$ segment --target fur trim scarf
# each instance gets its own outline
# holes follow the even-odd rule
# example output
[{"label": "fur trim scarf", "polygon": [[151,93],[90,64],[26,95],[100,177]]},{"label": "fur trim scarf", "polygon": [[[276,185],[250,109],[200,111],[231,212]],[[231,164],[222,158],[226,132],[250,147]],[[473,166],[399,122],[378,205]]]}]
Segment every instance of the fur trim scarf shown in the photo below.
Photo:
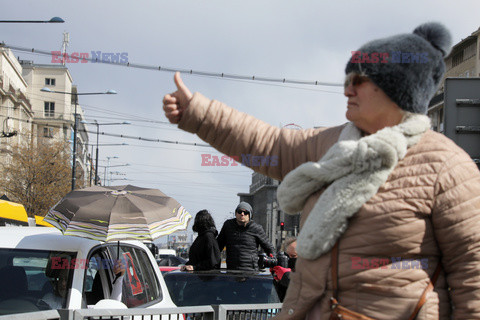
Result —
[{"label": "fur trim scarf", "polygon": [[298,237],[297,253],[305,259],[315,259],[329,251],[347,228],[347,220],[355,214],[363,204],[376,194],[378,190],[384,183],[399,161],[405,157],[407,149],[418,142],[422,134],[430,128],[430,120],[426,115],[412,114],[406,117],[403,122],[395,126],[382,129],[373,134],[363,137],[359,129],[355,127],[353,123],[348,123],[342,131],[338,140],[318,162],[307,162],[288,173],[278,188],[277,195],[280,206],[286,213],[295,214],[302,210],[307,198],[313,193],[323,188],[327,187],[315,204],[306,221]]}]

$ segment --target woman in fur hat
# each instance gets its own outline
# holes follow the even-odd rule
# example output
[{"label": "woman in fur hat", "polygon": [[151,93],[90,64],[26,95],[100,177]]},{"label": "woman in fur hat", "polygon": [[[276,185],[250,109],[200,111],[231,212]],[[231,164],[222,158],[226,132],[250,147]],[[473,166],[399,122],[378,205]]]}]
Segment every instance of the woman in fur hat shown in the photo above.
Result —
[{"label": "woman in fur hat", "polygon": [[[349,122],[338,127],[302,130],[279,129],[198,93],[192,95],[177,73],[174,77],[177,91],[164,97],[164,110],[167,118],[182,129],[197,135],[220,151],[234,157],[246,154],[279,157],[279,166],[251,167],[256,171],[282,181],[277,194],[281,208],[288,213],[302,212],[297,248],[298,259],[282,309],[277,319],[328,319],[333,312],[344,312],[343,319],[359,319],[360,315],[377,319],[448,319],[452,316],[457,319],[480,318],[480,184],[480,174],[477,167],[465,152],[442,134],[432,131],[426,114],[428,104],[439,86],[445,71],[444,57],[448,54],[451,44],[450,33],[439,23],[427,23],[416,28],[413,33],[398,35],[369,42],[360,48],[361,59],[357,56],[347,63],[344,94],[348,98],[346,116]],[[348,318],[346,313],[351,311],[356,318]],[[410,59],[403,59],[403,53],[410,55]]]}]

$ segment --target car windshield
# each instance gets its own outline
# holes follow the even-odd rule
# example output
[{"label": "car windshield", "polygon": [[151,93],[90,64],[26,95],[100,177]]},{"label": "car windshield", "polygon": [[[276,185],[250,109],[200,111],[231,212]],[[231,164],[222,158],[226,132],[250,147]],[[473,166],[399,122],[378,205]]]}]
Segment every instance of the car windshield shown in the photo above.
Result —
[{"label": "car windshield", "polygon": [[166,273],[164,278],[173,301],[178,306],[214,305],[223,304],[251,304],[274,303],[280,303],[279,299],[273,284],[273,280],[271,276],[252,275],[244,276],[240,275],[224,274],[176,273]]},{"label": "car windshield", "polygon": [[[65,308],[68,290],[71,285],[71,280],[75,263],[76,253],[57,252],[45,250],[34,250],[8,249],[0,248],[0,281],[2,288],[0,291],[0,315],[50,309]],[[72,267],[72,260],[74,264]]]}]

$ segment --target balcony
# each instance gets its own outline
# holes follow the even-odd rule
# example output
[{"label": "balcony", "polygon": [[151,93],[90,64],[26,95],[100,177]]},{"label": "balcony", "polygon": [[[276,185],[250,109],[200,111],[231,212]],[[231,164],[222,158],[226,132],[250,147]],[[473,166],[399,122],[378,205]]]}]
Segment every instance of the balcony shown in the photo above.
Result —
[{"label": "balcony", "polygon": [[[26,97],[23,92],[14,88],[10,83],[7,91],[5,92],[8,97],[13,101],[16,107],[20,104],[23,104],[25,108],[28,112],[32,113],[32,106],[30,102]],[[3,89],[3,80],[4,79],[0,78],[0,89]]]}]

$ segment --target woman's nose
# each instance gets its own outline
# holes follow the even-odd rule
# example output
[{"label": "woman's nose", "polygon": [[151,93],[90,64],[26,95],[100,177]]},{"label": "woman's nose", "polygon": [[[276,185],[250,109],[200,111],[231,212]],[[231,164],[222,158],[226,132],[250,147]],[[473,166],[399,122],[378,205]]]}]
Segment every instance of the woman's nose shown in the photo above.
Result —
[{"label": "woman's nose", "polygon": [[355,95],[355,90],[354,85],[350,83],[349,85],[344,88],[344,94],[347,98],[348,97]]}]

